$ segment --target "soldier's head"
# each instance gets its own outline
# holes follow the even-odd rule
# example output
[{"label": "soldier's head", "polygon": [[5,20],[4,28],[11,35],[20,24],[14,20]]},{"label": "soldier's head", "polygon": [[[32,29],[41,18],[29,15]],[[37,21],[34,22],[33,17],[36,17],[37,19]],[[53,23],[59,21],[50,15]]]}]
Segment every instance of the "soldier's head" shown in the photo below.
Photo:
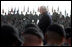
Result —
[{"label": "soldier's head", "polygon": [[27,15],[27,12],[26,13]]},{"label": "soldier's head", "polygon": [[36,15],[36,12],[35,13]]},{"label": "soldier's head", "polygon": [[65,33],[64,29],[61,25],[55,24],[50,25],[47,29],[45,34],[45,38],[48,44],[53,45],[57,45],[58,46],[62,45],[63,41],[64,43],[65,37]]},{"label": "soldier's head", "polygon": [[2,25],[1,25],[0,38],[1,41],[0,42],[1,45],[4,46],[20,46],[22,43],[22,41],[19,35],[19,32],[16,30],[18,29],[16,29],[12,26],[10,25],[4,24]]},{"label": "soldier's head", "polygon": [[55,12],[56,12],[55,8],[54,11]]},{"label": "soldier's head", "polygon": [[24,40],[24,44],[22,45],[27,46],[43,46],[43,40],[44,38],[42,32],[35,27],[34,28],[34,24],[31,28],[29,24],[28,28],[26,27],[24,34],[23,32]]}]

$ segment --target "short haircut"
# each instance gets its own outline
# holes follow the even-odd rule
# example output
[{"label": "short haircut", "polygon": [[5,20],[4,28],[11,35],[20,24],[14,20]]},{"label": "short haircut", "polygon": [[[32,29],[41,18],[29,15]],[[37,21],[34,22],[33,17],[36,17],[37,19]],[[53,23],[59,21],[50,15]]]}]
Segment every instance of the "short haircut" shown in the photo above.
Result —
[{"label": "short haircut", "polygon": [[22,40],[20,38],[18,30],[11,25],[6,24],[2,24],[4,25],[1,25],[1,29],[0,33],[1,39],[0,37],[1,41],[0,44],[3,46],[13,46],[14,42],[17,47],[17,45],[21,45],[22,44]]},{"label": "short haircut", "polygon": [[35,27],[36,29],[36,25],[34,24],[27,24],[26,26],[25,24],[25,29],[31,27]]},{"label": "short haircut", "polygon": [[53,24],[49,26],[46,30],[47,37],[46,40],[50,41],[50,40],[54,41],[58,44],[60,44],[62,42],[63,38],[64,36],[65,38],[65,33],[64,29],[61,25],[57,24]]},{"label": "short haircut", "polygon": [[43,41],[44,37],[42,31],[36,26],[38,25],[32,24],[28,24],[26,27],[25,25],[25,29],[24,34],[31,34],[37,36],[37,37],[42,39]]},{"label": "short haircut", "polygon": [[[24,37],[24,44],[25,46],[29,45],[30,46],[34,46],[42,44],[43,40],[44,40],[44,36],[43,36],[42,32],[40,32],[37,28],[33,27],[30,27],[26,29],[23,35]],[[31,44],[30,45],[30,43],[31,43]]]},{"label": "short haircut", "polygon": [[37,36],[37,37],[42,39],[43,41],[44,38],[42,32],[39,31],[35,28],[31,28],[33,27],[26,29],[24,33],[27,34],[31,34]]},{"label": "short haircut", "polygon": [[64,28],[59,24],[52,24],[46,29],[46,33],[48,31],[52,31],[58,33],[60,36],[65,37],[66,34]]},{"label": "short haircut", "polygon": [[37,26],[39,25],[33,24],[28,24],[24,27],[26,28],[24,29],[31,28],[31,27],[37,29],[37,31],[42,32],[42,30]]}]

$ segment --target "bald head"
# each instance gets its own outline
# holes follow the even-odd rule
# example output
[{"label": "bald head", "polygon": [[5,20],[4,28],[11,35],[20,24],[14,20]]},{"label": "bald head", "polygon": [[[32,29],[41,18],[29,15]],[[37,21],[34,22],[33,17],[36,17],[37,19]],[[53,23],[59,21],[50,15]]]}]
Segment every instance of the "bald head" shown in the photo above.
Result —
[{"label": "bald head", "polygon": [[47,12],[47,8],[44,6],[40,6],[39,11],[41,14],[42,14],[46,12]]}]

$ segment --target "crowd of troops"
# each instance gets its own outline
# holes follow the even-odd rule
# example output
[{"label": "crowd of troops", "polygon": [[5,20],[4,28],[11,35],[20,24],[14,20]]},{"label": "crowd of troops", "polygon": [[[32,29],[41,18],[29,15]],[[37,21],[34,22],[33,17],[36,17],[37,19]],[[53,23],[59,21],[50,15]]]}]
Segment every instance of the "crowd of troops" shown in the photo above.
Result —
[{"label": "crowd of troops", "polygon": [[[25,15],[21,14],[16,13],[18,14],[13,14],[3,15],[5,16],[1,15],[1,24],[4,23],[11,24],[15,26],[17,28],[18,28],[19,31],[24,31],[24,26],[27,24],[33,23],[34,24],[38,24],[38,20],[43,16],[39,14],[38,16],[36,13],[36,11],[34,15],[30,12],[30,14],[28,14],[27,11]],[[51,15],[52,19],[52,23],[56,23],[64,25],[64,27],[71,27],[71,18],[71,14],[69,18],[69,16],[64,17],[64,15],[61,16],[61,15],[56,12],[55,12]]]}]

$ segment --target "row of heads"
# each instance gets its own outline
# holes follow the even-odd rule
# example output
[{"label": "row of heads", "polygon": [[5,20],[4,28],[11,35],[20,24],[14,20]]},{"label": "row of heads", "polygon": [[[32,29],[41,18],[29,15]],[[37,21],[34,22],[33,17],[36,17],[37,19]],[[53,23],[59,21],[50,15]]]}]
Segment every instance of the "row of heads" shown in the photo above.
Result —
[{"label": "row of heads", "polygon": [[[24,46],[28,46],[28,45],[31,46],[31,45],[35,46],[36,45],[37,46],[37,45],[40,46],[40,44],[42,45],[43,40],[45,40],[49,43],[51,41],[55,39],[55,43],[60,44],[62,41],[63,38],[67,38],[67,37],[70,37],[70,35],[68,35],[66,36],[66,32],[69,34],[68,32],[69,30],[71,31],[70,28],[68,28],[65,30],[62,25],[59,25],[59,24],[51,24],[50,26],[47,27],[46,31],[45,31],[45,35],[43,34],[42,30],[36,25],[35,24],[28,24],[25,26],[25,29],[24,32],[22,32],[20,33],[20,31],[17,30],[14,26],[11,25],[8,25],[8,24],[3,24],[1,26],[0,36],[2,37],[0,39],[2,40],[0,41],[1,44],[2,45],[4,46],[5,45],[11,46],[12,45],[12,46],[15,46],[16,45],[16,46],[21,46],[22,45],[23,46],[24,45]],[[53,39],[51,40],[51,38]],[[39,39],[39,41],[37,39]],[[38,42],[40,42],[40,44]],[[67,31],[65,32],[65,31]],[[54,38],[53,37],[54,36]],[[32,43],[32,42],[34,42]],[[56,35],[57,34],[57,35]],[[36,41],[36,42],[35,41]],[[37,42],[38,41],[38,42]],[[31,45],[30,44],[31,44]]]}]

